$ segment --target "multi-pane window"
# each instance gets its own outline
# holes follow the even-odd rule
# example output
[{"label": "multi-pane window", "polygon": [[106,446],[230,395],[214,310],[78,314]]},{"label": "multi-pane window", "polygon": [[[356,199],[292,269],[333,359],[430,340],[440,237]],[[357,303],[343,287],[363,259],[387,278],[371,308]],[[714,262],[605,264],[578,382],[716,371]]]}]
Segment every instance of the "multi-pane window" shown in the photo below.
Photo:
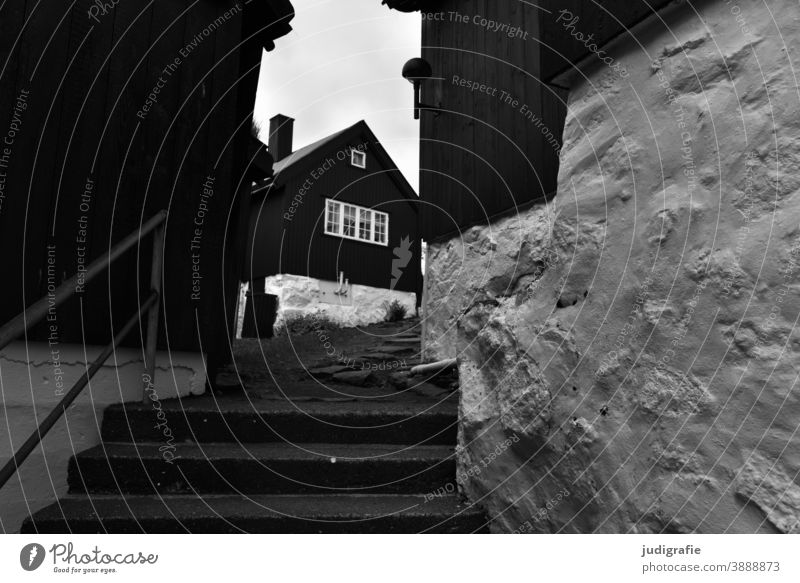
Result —
[{"label": "multi-pane window", "polygon": [[325,233],[342,237],[385,246],[388,242],[388,214],[363,207],[332,200],[326,200]]},{"label": "multi-pane window", "polygon": [[372,239],[372,217],[373,211],[361,208],[363,209],[359,209],[359,225],[358,238],[362,240],[371,241]]},{"label": "multi-pane window", "polygon": [[345,237],[356,237],[356,206],[346,205],[342,205],[344,210],[344,215],[342,235]]},{"label": "multi-pane window", "polygon": [[373,241],[380,244],[385,245],[387,244],[387,237],[388,215],[378,212],[375,215],[375,219]]},{"label": "multi-pane window", "polygon": [[326,224],[325,230],[328,233],[338,232],[341,214],[339,204],[334,201],[327,201]]}]

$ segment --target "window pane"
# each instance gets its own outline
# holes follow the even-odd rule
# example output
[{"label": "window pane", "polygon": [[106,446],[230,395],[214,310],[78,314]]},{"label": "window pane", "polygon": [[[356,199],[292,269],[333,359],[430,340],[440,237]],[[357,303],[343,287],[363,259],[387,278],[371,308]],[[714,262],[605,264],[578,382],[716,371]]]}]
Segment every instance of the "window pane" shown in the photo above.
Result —
[{"label": "window pane", "polygon": [[348,204],[332,200],[326,200],[324,228],[324,233],[349,238],[374,244],[387,245],[388,241],[389,215],[356,205]]},{"label": "window pane", "polygon": [[340,210],[339,211],[340,204],[334,201],[328,201],[327,205],[326,228],[326,233],[339,234]]},{"label": "window pane", "polygon": [[371,236],[372,220],[372,211],[364,209],[360,209],[359,212],[360,223],[359,224],[359,238],[365,240],[370,240]]},{"label": "window pane", "polygon": [[387,215],[379,213],[375,213],[375,226],[374,241],[382,244],[386,244],[386,233]]},{"label": "window pane", "polygon": [[356,208],[349,205],[344,205],[343,235],[349,237],[356,237]]},{"label": "window pane", "polygon": [[351,164],[358,167],[363,168],[365,167],[366,155],[365,153],[354,149],[351,152]]}]

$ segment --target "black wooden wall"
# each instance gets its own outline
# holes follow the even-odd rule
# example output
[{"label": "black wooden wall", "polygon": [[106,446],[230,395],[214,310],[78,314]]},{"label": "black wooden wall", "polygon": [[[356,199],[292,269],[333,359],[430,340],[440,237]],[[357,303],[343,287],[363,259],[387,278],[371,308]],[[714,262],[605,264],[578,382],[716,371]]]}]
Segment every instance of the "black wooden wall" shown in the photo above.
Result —
[{"label": "black wooden wall", "polygon": [[[479,0],[428,0],[422,9],[422,56],[431,63],[434,79],[423,84],[422,103],[442,106],[443,114],[421,113],[420,197],[426,202],[423,218],[423,233],[427,240],[445,239],[474,224],[484,223],[554,194],[557,186],[558,156],[566,111],[567,89],[549,83],[551,78],[588,54],[587,43],[576,40],[572,32],[593,36],[598,46],[670,0],[612,0],[604,3],[585,0],[543,0],[538,2]],[[568,17],[578,16],[577,25],[567,31],[563,22]],[[460,84],[461,79],[480,88],[476,91]]]},{"label": "black wooden wall", "polygon": [[[234,243],[242,193],[250,187],[240,180],[247,159],[245,154],[264,38],[263,29],[275,18],[269,3],[256,0],[246,5],[229,0],[161,0],[154,2],[123,1],[91,18],[92,0],[77,0],[74,4],[25,0],[7,0],[0,9],[0,132],[4,137],[12,119],[15,97],[25,89],[31,93],[11,153],[0,216],[0,240],[7,278],[1,293],[0,322],[6,321],[48,291],[48,245],[54,246],[56,284],[76,272],[83,252],[88,263],[161,209],[169,209],[166,239],[163,346],[180,350],[199,350],[219,355],[227,351],[227,331],[231,329],[242,256]],[[113,328],[133,314],[149,281],[150,243],[114,263],[110,272],[56,312],[59,342],[105,343]],[[147,113],[142,110],[148,96],[163,79],[156,101]],[[202,277],[198,296],[192,274],[197,260]],[[206,177],[213,176],[213,196],[203,198]],[[82,197],[89,179],[93,185],[90,201]],[[48,330],[41,327],[33,337],[42,339]],[[77,242],[85,224],[86,242]],[[200,228],[199,247],[191,248]],[[167,75],[165,67],[180,61]]]},{"label": "black wooden wall", "polygon": [[[427,203],[423,231],[428,240],[454,233],[472,224],[489,221],[496,214],[543,197],[554,190],[557,173],[557,150],[547,145],[540,129],[523,115],[527,109],[560,140],[564,115],[563,92],[544,86],[540,80],[541,60],[540,47],[536,40],[540,24],[540,11],[531,3],[478,0],[443,0],[431,8],[445,16],[441,19],[423,18],[422,56],[431,63],[434,76],[440,79],[423,85],[423,102],[441,106],[447,111],[436,116],[428,112],[422,112],[420,195]],[[513,37],[473,23],[476,16],[502,23],[511,23],[528,33],[526,38]],[[484,91],[474,91],[460,84],[460,79],[486,87]]]},{"label": "black wooden wall", "polygon": [[272,338],[274,325],[277,318],[278,297],[274,295],[251,290],[246,295],[243,325],[241,334],[243,338]]}]

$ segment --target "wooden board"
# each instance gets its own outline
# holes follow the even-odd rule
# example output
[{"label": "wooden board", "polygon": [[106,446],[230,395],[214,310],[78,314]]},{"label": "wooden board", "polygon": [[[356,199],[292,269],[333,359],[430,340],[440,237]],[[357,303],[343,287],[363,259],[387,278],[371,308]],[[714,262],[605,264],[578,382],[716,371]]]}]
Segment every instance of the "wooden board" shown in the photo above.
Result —
[{"label": "wooden board", "polygon": [[[0,244],[6,252],[8,272],[14,281],[1,292],[0,321],[8,320],[47,291],[47,244],[55,243],[57,284],[75,272],[79,264],[107,253],[110,246],[130,233],[160,209],[169,209],[165,263],[165,307],[161,346],[176,350],[201,350],[217,355],[228,345],[225,332],[232,326],[241,260],[227,241],[239,234],[241,209],[235,192],[242,187],[242,173],[263,43],[271,37],[269,32],[242,42],[247,22],[256,32],[272,24],[274,4],[255,1],[219,20],[237,4],[232,0],[164,0],[142,3],[122,2],[95,19],[89,17],[92,0],[77,0],[71,10],[61,3],[35,2],[8,0],[0,10],[0,56],[3,62],[21,34],[2,81],[0,127],[8,128],[14,98],[22,87],[33,87],[22,130],[19,134],[7,188],[12,191],[0,210]],[[59,310],[60,342],[106,343],[120,322],[133,314],[149,284],[151,244],[147,241],[115,263],[110,271],[88,286],[82,296],[85,311],[82,322],[77,298]],[[191,303],[193,262],[190,249],[205,179],[212,172],[216,175],[214,192],[203,230],[203,292],[199,301]],[[146,99],[157,86],[160,93],[145,113]],[[40,327],[29,337],[45,340],[48,329]],[[90,178],[93,188],[91,197],[83,197]],[[87,229],[85,242],[77,239],[85,225]],[[135,333],[128,343],[141,344]]]},{"label": "wooden board", "polygon": [[[561,114],[559,110],[547,105],[551,97],[545,94],[540,79],[540,52],[537,40],[540,17],[538,8],[531,4],[496,2],[485,0],[446,1],[438,9],[445,17],[439,20],[423,19],[423,55],[432,65],[437,86],[426,93],[436,95],[446,111],[437,116],[423,111],[421,155],[421,196],[426,203],[423,232],[428,240],[452,236],[471,225],[488,222],[498,214],[544,198],[555,189],[554,173],[544,167],[554,163],[554,157],[545,155],[543,133],[532,119],[555,129],[561,122],[544,116]],[[485,26],[486,22],[498,23],[497,27]]]}]

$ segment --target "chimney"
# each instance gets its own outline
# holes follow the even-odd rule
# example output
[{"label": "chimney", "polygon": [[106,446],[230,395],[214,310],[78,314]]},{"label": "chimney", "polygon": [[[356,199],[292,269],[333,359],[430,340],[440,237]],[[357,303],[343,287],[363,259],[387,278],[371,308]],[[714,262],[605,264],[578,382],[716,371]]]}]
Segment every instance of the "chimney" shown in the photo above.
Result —
[{"label": "chimney", "polygon": [[269,136],[268,145],[269,151],[276,163],[281,160],[292,154],[293,129],[294,119],[285,115],[279,114],[270,119]]}]

